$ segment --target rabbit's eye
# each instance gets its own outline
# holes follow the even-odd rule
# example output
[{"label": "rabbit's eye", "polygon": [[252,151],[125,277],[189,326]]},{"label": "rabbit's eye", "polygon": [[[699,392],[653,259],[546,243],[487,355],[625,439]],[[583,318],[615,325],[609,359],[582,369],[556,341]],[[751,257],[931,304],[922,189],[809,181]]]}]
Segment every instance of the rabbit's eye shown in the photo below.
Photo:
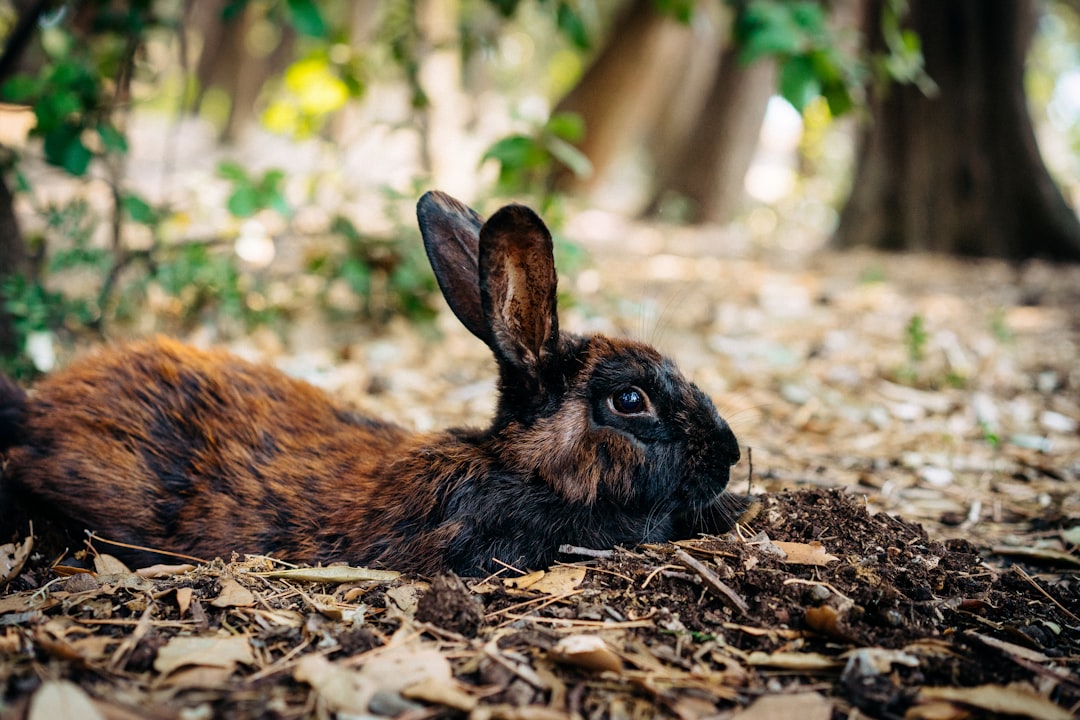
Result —
[{"label": "rabbit's eye", "polygon": [[622,415],[635,415],[645,413],[648,409],[648,402],[647,397],[644,392],[635,387],[631,387],[615,392],[609,399],[609,403],[614,411]]}]

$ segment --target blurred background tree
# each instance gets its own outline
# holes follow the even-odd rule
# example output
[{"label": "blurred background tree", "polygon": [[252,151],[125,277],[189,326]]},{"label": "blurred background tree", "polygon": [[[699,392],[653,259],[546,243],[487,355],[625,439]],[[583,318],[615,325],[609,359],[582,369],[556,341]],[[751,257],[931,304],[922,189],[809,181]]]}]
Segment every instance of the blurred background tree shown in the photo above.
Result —
[{"label": "blurred background tree", "polygon": [[[424,187],[439,186],[487,207],[509,196],[531,201],[557,223],[565,207],[589,203],[627,213],[712,225],[765,217],[770,227],[813,206],[813,233],[839,245],[1027,258],[1080,259],[1080,226],[1062,191],[1077,197],[1077,17],[1073,5],[1049,0],[932,3],[926,0],[398,0],[379,3],[302,0],[15,0],[0,4],[2,112],[0,119],[0,355],[9,371],[26,375],[49,367],[49,346],[59,335],[110,331],[152,308],[181,330],[212,320],[222,333],[293,319],[312,301],[328,313],[383,323],[393,317],[430,318],[435,288],[414,237],[410,204]],[[1040,155],[1030,109],[1042,127],[1056,126],[1053,176]],[[777,127],[788,127],[788,149],[769,148]],[[213,143],[191,138],[192,128],[213,127]],[[1035,28],[1043,39],[1028,53]]]}]

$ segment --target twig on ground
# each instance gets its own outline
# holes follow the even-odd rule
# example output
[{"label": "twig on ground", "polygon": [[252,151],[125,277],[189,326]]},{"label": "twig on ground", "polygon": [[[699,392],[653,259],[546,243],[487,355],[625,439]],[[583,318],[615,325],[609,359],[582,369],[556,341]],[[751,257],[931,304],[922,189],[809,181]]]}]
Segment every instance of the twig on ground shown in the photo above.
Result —
[{"label": "twig on ground", "polygon": [[571,555],[589,557],[600,559],[608,559],[614,556],[614,551],[609,549],[596,549],[576,546],[568,544],[559,545],[559,552],[564,554]]},{"label": "twig on ground", "polygon": [[731,605],[744,614],[749,611],[749,606],[735,591],[726,584],[711,570],[705,565],[681,549],[677,549],[674,556],[687,568],[696,572],[707,585],[729,601]]}]

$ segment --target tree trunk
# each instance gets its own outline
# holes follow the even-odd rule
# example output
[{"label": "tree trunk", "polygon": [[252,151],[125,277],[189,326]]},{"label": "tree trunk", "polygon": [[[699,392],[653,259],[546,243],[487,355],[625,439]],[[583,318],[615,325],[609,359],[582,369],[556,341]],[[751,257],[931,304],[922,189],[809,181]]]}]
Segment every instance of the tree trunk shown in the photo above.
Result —
[{"label": "tree trunk", "polygon": [[777,67],[772,59],[764,58],[748,66],[738,61],[739,48],[728,47],[724,49],[706,101],[689,136],[680,151],[659,164],[660,183],[649,209],[657,211],[665,193],[678,193],[691,201],[690,222],[724,222],[731,219],[744,197],[743,181],[753,158],[768,102],[775,88]]},{"label": "tree trunk", "polygon": [[246,6],[227,21],[222,18],[223,11],[230,3],[226,0],[215,0],[191,6],[188,22],[202,37],[202,47],[195,71],[198,87],[192,110],[198,111],[207,90],[213,87],[221,88],[230,100],[227,118],[219,138],[224,142],[234,142],[253,118],[259,94],[268,79],[284,70],[292,56],[296,32],[287,24],[279,25],[280,37],[277,46],[260,56],[253,55],[247,43],[247,38],[256,19],[254,6]]},{"label": "tree trunk", "polygon": [[[871,95],[871,122],[863,131],[853,189],[833,241],[838,248],[866,245],[884,249],[926,251],[1020,259],[1039,256],[1055,259],[1080,260],[1080,223],[1054,183],[1040,157],[1026,103],[1023,82],[1025,56],[1034,26],[1032,0],[911,0],[910,24],[922,40],[926,70],[941,92],[928,98],[912,85],[892,86]],[[882,49],[879,32],[883,0],[872,0],[867,17],[871,49]]]},{"label": "tree trunk", "polygon": [[679,57],[689,50],[688,41],[693,38],[688,28],[657,11],[652,0],[632,0],[618,18],[607,43],[576,86],[558,104],[554,112],[576,112],[582,116],[587,131],[578,148],[590,159],[594,172],[589,178],[577,178],[567,171],[557,173],[553,183],[564,190],[594,187],[620,152],[637,140],[653,125],[663,103],[665,85],[681,80],[670,71],[680,65]]}]

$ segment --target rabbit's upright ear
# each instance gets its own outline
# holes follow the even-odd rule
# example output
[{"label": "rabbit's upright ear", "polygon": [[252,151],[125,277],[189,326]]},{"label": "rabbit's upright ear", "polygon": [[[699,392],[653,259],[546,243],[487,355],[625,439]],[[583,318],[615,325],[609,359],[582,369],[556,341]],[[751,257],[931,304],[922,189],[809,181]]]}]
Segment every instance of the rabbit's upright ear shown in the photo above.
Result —
[{"label": "rabbit's upright ear", "polygon": [[479,233],[484,221],[482,217],[459,201],[439,191],[429,191],[420,198],[417,205],[417,214],[426,252],[440,288],[450,307],[466,328],[491,347],[492,341],[489,326],[485,319],[480,296],[479,265]]},{"label": "rabbit's upright ear", "polygon": [[559,334],[556,305],[556,276],[551,235],[539,217],[529,208],[519,205],[509,205],[496,212],[481,229],[479,262],[481,301],[492,339],[489,343],[502,369],[513,368],[538,382],[545,362],[554,353]]}]

